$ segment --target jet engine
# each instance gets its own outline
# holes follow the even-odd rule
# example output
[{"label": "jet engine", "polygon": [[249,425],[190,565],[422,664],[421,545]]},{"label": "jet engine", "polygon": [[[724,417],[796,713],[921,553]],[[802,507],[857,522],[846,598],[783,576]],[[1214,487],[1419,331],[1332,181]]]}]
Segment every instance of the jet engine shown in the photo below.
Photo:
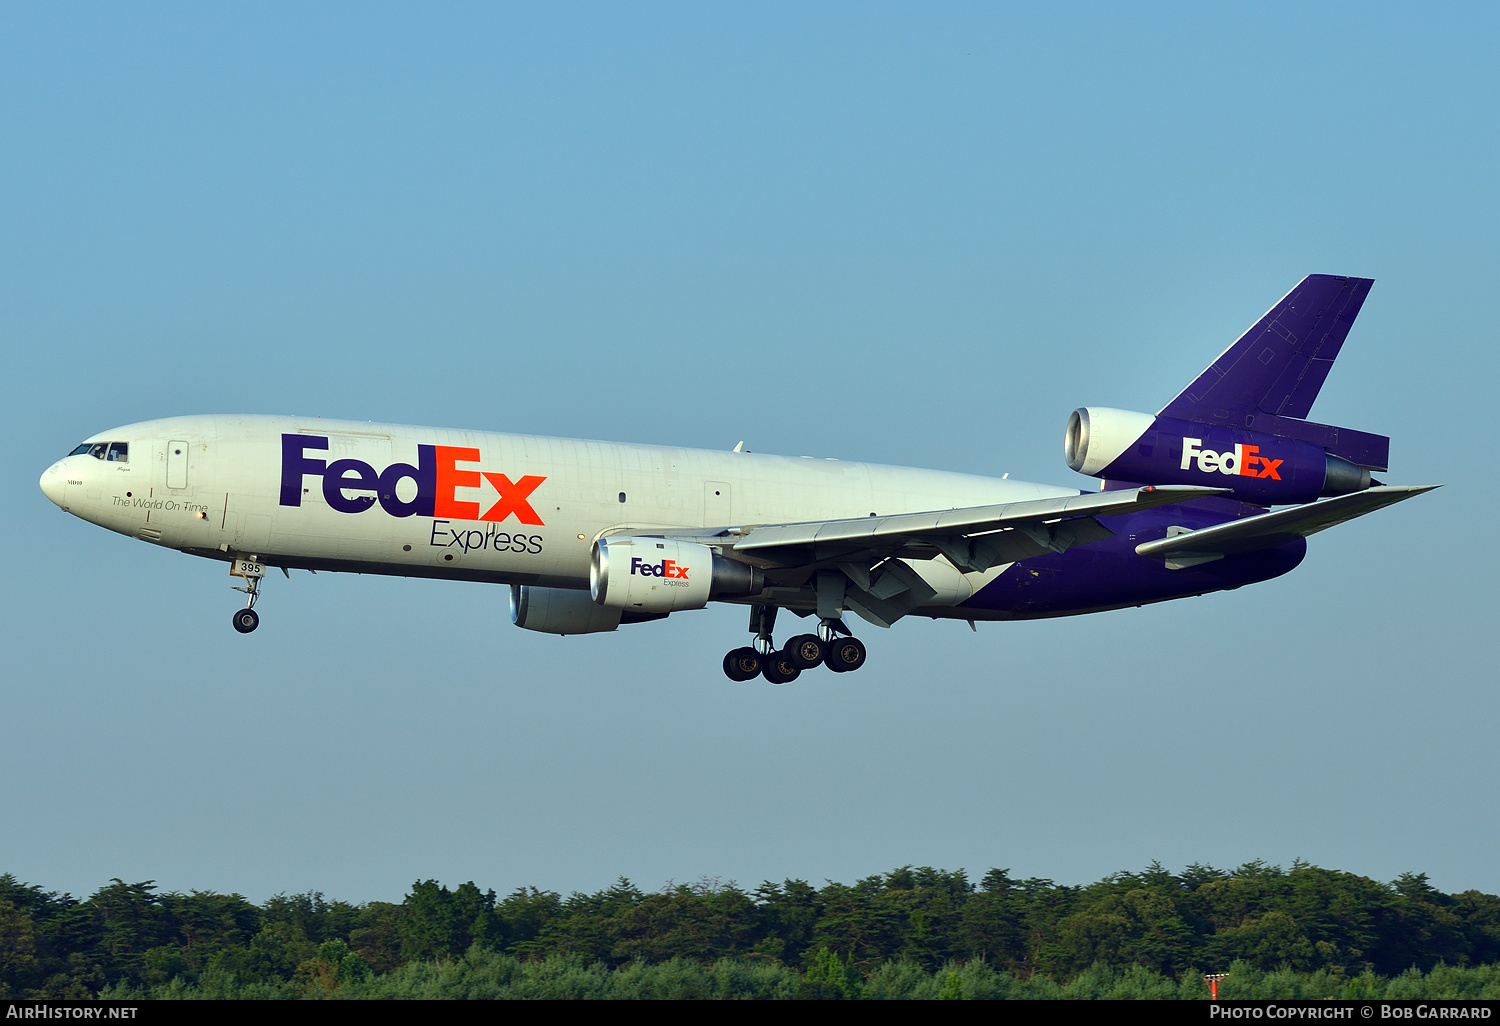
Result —
[{"label": "jet engine", "polygon": [[1257,432],[1100,407],[1076,409],[1069,418],[1065,435],[1065,456],[1070,469],[1094,477],[1153,484],[1191,484],[1230,488],[1236,498],[1266,505],[1299,504],[1325,496],[1341,495],[1366,489],[1373,483],[1369,471],[1308,441]]},{"label": "jet engine", "polygon": [[510,605],[512,623],[524,629],[551,634],[568,635],[615,631],[622,622],[622,610],[603,607],[593,601],[588,591],[542,587],[527,585],[512,585]]},{"label": "jet engine", "polygon": [[661,613],[705,607],[710,599],[758,594],[763,585],[760,569],[715,555],[709,547],[696,543],[651,537],[617,536],[596,540],[591,553],[590,590],[594,601],[603,608],[633,612]]}]

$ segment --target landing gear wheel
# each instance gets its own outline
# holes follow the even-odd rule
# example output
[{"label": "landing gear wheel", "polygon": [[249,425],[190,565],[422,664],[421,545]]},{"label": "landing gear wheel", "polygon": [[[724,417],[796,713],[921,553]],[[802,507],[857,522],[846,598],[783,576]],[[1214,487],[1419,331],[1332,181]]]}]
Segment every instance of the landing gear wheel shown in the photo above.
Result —
[{"label": "landing gear wheel", "polygon": [[259,616],[252,608],[245,608],[235,612],[233,619],[233,625],[236,631],[243,634],[247,634],[256,630],[259,624]]},{"label": "landing gear wheel", "polygon": [[765,679],[770,683],[779,685],[789,683],[797,678],[801,671],[783,652],[775,652],[766,658],[761,672]]},{"label": "landing gear wheel", "polygon": [[863,643],[854,637],[845,637],[834,640],[828,647],[824,662],[827,667],[835,672],[848,672],[859,669],[866,661],[866,649]]},{"label": "landing gear wheel", "polygon": [[731,680],[739,682],[747,681],[760,674],[763,664],[762,657],[752,648],[747,646],[730,652],[724,657],[723,667],[725,675]]},{"label": "landing gear wheel", "polygon": [[806,634],[793,637],[784,645],[783,654],[801,670],[811,669],[822,663],[828,647],[814,634]]}]

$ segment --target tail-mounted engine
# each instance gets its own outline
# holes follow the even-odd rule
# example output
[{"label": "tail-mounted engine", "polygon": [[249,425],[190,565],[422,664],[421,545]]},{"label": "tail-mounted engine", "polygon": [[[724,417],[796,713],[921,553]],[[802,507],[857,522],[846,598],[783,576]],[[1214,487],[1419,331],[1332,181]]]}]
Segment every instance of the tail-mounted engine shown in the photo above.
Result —
[{"label": "tail-mounted engine", "polygon": [[1075,410],[1069,418],[1065,436],[1065,454],[1069,468],[1089,476],[1154,484],[1194,484],[1231,488],[1236,498],[1265,505],[1296,504],[1362,490],[1373,484],[1369,470],[1312,442],[1249,430],[1211,425],[1108,408],[1092,407]]},{"label": "tail-mounted engine", "polygon": [[705,607],[710,599],[758,594],[763,585],[760,569],[715,555],[711,548],[695,543],[648,537],[619,536],[599,539],[591,549],[590,590],[594,601],[603,607],[634,612],[668,612]]}]

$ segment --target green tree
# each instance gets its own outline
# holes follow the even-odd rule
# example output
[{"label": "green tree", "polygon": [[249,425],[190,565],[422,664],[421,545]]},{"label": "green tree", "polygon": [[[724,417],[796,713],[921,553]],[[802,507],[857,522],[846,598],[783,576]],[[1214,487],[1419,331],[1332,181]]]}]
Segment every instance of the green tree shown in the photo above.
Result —
[{"label": "green tree", "polygon": [[1426,874],[1403,873],[1391,886],[1395,894],[1385,911],[1379,930],[1380,938],[1371,951],[1371,961],[1384,971],[1397,972],[1414,966],[1426,970],[1439,963],[1462,964],[1469,962],[1474,952],[1474,947],[1465,930],[1453,898],[1431,886]]},{"label": "green tree", "polygon": [[349,944],[354,953],[375,972],[389,972],[402,964],[400,929],[401,906],[387,902],[371,902],[360,910],[358,924],[349,933]]},{"label": "green tree", "polygon": [[812,940],[823,908],[818,893],[807,881],[787,879],[780,885],[765,882],[757,888],[752,897],[759,912],[759,937],[754,948],[758,954],[792,965],[800,963]]},{"label": "green tree", "polygon": [[[184,965],[176,973],[192,976],[201,971],[214,954],[225,949],[246,946],[262,925],[262,911],[238,894],[223,895],[215,893],[194,891],[188,894],[172,892],[160,896],[159,902],[163,917],[171,929],[171,944]],[[158,966],[153,972],[165,972],[166,968]],[[163,956],[155,956],[159,964]]]},{"label": "green tree", "polygon": [[546,924],[534,941],[513,944],[514,953],[526,958],[543,957],[554,954],[577,955],[609,965],[619,965],[623,960],[615,954],[622,919],[645,899],[645,894],[623,876],[613,887],[592,894],[574,893],[563,902],[561,913]]},{"label": "green tree", "polygon": [[1470,946],[1473,962],[1480,964],[1500,963],[1500,897],[1473,890],[1469,890],[1454,895],[1452,909],[1459,918],[1464,935]]},{"label": "green tree", "polygon": [[153,881],[126,884],[116,877],[112,882],[92,895],[79,911],[86,911],[91,917],[96,937],[96,951],[108,982],[124,979],[145,979],[145,951],[171,943],[174,932],[170,918],[164,912]]},{"label": "green tree", "polygon": [[797,996],[803,999],[854,999],[860,996],[863,980],[854,966],[852,956],[843,960],[825,946],[821,946],[814,952],[810,953],[801,988]]},{"label": "green tree", "polygon": [[357,907],[341,901],[328,902],[321,892],[311,891],[301,894],[278,894],[267,900],[261,910],[262,924],[285,923],[297,928],[305,939],[318,943],[334,938],[348,939],[350,932],[359,925],[361,910]]},{"label": "green tree", "polygon": [[35,925],[29,910],[19,907],[12,901],[0,897],[0,998],[9,998],[34,985],[33,981],[39,967],[36,949]]},{"label": "green tree", "polygon": [[1192,934],[1178,913],[1173,898],[1156,890],[1134,888],[1122,894],[1108,894],[1060,922],[1054,951],[1058,966],[1065,971],[1078,972],[1096,963],[1119,966],[1134,964],[1164,975],[1174,975],[1188,964],[1192,948]]},{"label": "green tree", "polygon": [[1284,911],[1274,909],[1259,916],[1248,916],[1238,925],[1220,930],[1211,938],[1207,948],[1209,965],[1228,965],[1238,959],[1264,970],[1272,970],[1284,965],[1306,973],[1320,962],[1317,949],[1292,916]]},{"label": "green tree", "polygon": [[476,941],[485,942],[498,932],[493,917],[495,891],[481,892],[471,880],[452,891],[433,880],[417,881],[403,903],[398,923],[403,960],[450,958],[465,951]]},{"label": "green tree", "polygon": [[677,957],[704,963],[749,952],[757,941],[758,911],[748,894],[732,884],[723,886],[709,880],[694,886],[680,885],[658,894],[648,895],[619,915],[613,927],[617,939],[611,954],[619,961],[642,960],[661,963]]},{"label": "green tree", "polygon": [[292,979],[301,964],[316,956],[317,946],[305,936],[300,926],[289,921],[269,922],[246,946],[223,949],[210,958],[205,974],[214,972],[223,977],[232,977],[241,984],[250,983],[284,984]]},{"label": "green tree", "polygon": [[499,929],[501,942],[506,950],[514,952],[518,946],[532,943],[539,937],[546,925],[562,914],[562,898],[555,892],[532,888],[518,888],[495,906],[494,916]]}]

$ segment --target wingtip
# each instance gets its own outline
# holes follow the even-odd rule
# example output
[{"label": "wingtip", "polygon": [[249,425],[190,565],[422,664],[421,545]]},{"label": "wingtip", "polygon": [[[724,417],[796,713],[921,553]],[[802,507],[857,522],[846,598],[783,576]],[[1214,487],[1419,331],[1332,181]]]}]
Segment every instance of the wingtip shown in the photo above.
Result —
[{"label": "wingtip", "polygon": [[1380,484],[1365,490],[1365,492],[1385,493],[1400,492],[1412,495],[1420,494],[1443,487],[1443,484],[1434,484],[1409,486]]}]

